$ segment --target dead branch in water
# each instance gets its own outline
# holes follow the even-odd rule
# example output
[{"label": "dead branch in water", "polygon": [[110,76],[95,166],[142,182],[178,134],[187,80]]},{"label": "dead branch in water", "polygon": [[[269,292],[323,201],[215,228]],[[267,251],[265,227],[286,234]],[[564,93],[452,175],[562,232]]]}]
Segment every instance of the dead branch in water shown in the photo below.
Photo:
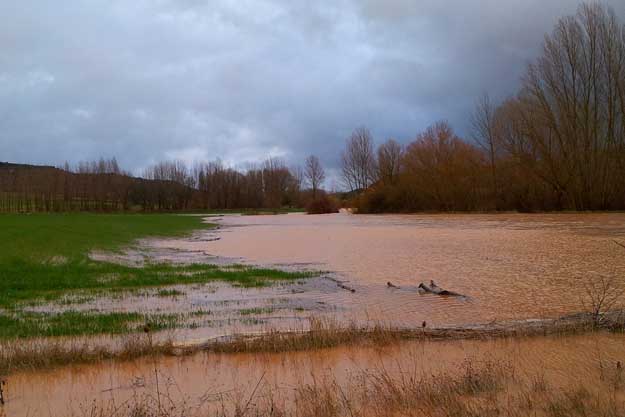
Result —
[{"label": "dead branch in water", "polygon": [[423,283],[420,283],[418,287],[419,289],[431,294],[433,294],[443,296],[465,297],[466,298],[464,295],[451,291],[443,289],[439,287],[432,282],[433,283],[429,286]]},{"label": "dead branch in water", "polygon": [[621,304],[625,292],[625,288],[616,281],[615,277],[607,277],[601,276],[600,278],[588,280],[584,286],[586,295],[586,299],[582,299],[582,303],[587,311],[591,314],[593,321],[597,326],[609,314],[621,308]]},{"label": "dead branch in water", "polygon": [[355,289],[340,283],[337,284],[339,288],[349,291],[353,293],[357,292],[356,291]]},{"label": "dead branch in water", "polygon": [[[604,276],[596,278],[588,279],[584,286],[586,297],[581,300],[583,306],[592,316],[593,320],[597,325],[609,313],[622,308],[623,297],[625,294],[625,287],[613,276],[608,277]],[[613,239],[615,244],[625,249],[625,245]]]},{"label": "dead branch in water", "polygon": [[243,409],[244,410],[237,410],[236,416],[243,417],[247,412],[249,408],[250,404],[254,398],[258,389],[260,386],[265,376],[266,372],[263,372],[256,385],[249,397]]},{"label": "dead branch in water", "polygon": [[355,289],[344,284],[343,281],[341,281],[335,278],[328,276],[325,277],[325,278],[337,284],[338,287],[345,290],[350,292],[355,293],[356,291]]}]

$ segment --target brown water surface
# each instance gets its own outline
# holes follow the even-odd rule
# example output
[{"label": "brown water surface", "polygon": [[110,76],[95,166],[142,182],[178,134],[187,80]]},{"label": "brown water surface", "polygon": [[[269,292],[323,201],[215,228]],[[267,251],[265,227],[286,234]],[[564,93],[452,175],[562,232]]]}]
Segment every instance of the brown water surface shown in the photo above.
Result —
[{"label": "brown water surface", "polygon": [[[252,264],[297,266],[331,271],[356,290],[353,294],[347,291],[309,291],[305,296],[324,305],[335,307],[330,314],[342,314],[356,320],[372,320],[394,325],[411,327],[424,321],[439,326],[548,317],[582,311],[588,284],[603,279],[613,279],[616,284],[625,284],[625,250],[612,241],[625,241],[625,214],[588,214],[390,215],[376,216],[341,213],[334,215],[309,216],[302,214],[267,216],[226,216],[221,219],[222,228],[217,234],[221,239],[170,240],[158,242],[156,246],[198,251]],[[439,286],[466,295],[468,299],[417,293],[417,285],[434,280]],[[399,289],[387,288],[388,280],[397,285]]]},{"label": "brown water surface", "polygon": [[[412,377],[418,378],[447,373],[459,372],[469,361],[477,367],[486,361],[511,367],[509,372],[525,380],[544,379],[551,389],[569,388],[580,384],[590,389],[603,386],[618,361],[625,362],[625,336],[603,333],[589,335],[503,339],[484,341],[409,342],[382,348],[372,346],[344,347],[308,352],[295,352],[283,354],[221,354],[201,353],[181,358],[142,359],[132,362],[106,362],[96,365],[72,366],[52,371],[19,373],[11,376],[7,386],[7,402],[3,410],[7,416],[70,416],[99,415],[92,410],[114,406],[123,411],[126,402],[135,398],[154,397],[159,393],[164,405],[185,403],[196,412],[218,409],[223,401],[230,406],[237,401],[246,401],[260,380],[263,386],[254,402],[261,401],[269,389],[277,399],[292,400],[294,388],[313,381],[336,380],[343,388],[356,383],[359,376],[384,370],[393,378]],[[512,386],[504,391],[514,390]]]}]

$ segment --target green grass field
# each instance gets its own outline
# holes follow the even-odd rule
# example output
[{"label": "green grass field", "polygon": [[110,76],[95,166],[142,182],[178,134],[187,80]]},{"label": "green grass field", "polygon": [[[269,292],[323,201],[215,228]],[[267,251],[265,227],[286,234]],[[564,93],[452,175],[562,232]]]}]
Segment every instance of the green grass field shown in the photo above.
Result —
[{"label": "green grass field", "polygon": [[8,214],[0,215],[0,240],[3,244],[0,253],[0,264],[15,261],[34,261],[38,263],[60,256],[75,260],[85,259],[88,252],[93,249],[112,250],[128,245],[138,238],[160,236],[181,236],[198,229],[211,227],[215,225],[203,223],[200,216],[182,216],[163,214],[93,214],[73,213],[71,214]]},{"label": "green grass field", "polygon": [[[95,313],[65,312],[61,314],[35,314],[24,310],[26,306],[41,302],[50,302],[72,293],[102,295],[108,292],[166,285],[202,283],[212,281],[225,281],[244,287],[262,286],[271,281],[301,278],[306,274],[239,266],[224,268],[206,264],[180,265],[160,264],[147,264],[143,268],[91,260],[88,255],[93,250],[117,251],[130,246],[139,238],[182,236],[196,230],[215,226],[203,222],[202,217],[161,214],[73,214],[0,215],[0,306],[0,338],[107,333],[118,333],[135,329],[130,323],[150,321],[158,322],[160,318],[137,315],[101,314],[94,320]],[[80,324],[84,320],[91,321],[90,325]]]}]

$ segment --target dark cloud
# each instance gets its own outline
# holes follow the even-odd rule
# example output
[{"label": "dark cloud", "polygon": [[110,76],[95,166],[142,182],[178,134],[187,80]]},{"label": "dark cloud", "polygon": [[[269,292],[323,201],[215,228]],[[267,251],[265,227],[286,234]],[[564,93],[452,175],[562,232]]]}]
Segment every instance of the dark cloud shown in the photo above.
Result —
[{"label": "dark cloud", "polygon": [[[355,126],[369,126],[378,141],[391,136],[406,141],[432,122],[445,117],[464,135],[475,99],[486,91],[498,98],[514,93],[527,62],[537,55],[545,32],[550,31],[560,16],[574,13],[579,3],[571,0],[448,0],[340,0],[333,2],[286,1],[168,0],[45,2],[29,0],[0,4],[0,160],[54,164],[115,155],[126,168],[137,170],[160,159],[177,158],[188,160],[221,158],[229,163],[241,165],[273,155],[297,164],[309,153],[317,153],[329,167],[335,167],[345,138]],[[608,2],[624,17],[625,7],[619,0]]]}]

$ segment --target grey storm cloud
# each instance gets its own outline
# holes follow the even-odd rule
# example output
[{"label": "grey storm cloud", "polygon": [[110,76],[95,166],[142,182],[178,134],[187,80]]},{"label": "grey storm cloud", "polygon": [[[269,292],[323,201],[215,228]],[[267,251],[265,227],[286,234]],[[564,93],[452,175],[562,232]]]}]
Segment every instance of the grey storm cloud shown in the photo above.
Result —
[{"label": "grey storm cloud", "polygon": [[[68,2],[17,0],[0,2],[0,160],[49,164],[116,156],[121,165],[136,172],[161,159],[204,160],[219,158],[235,166],[277,155],[294,164],[302,161],[307,154],[316,153],[329,168],[336,168],[344,140],[356,126],[369,126],[378,142],[393,137],[405,142],[438,119],[448,119],[462,135],[468,133],[469,119],[476,99],[486,91],[498,99],[514,93],[528,62],[538,55],[545,32],[550,32],[559,17],[575,13],[579,3],[572,0],[338,0],[333,2],[221,0],[89,0]],[[625,15],[625,6],[621,0],[607,1],[621,17]]]}]

